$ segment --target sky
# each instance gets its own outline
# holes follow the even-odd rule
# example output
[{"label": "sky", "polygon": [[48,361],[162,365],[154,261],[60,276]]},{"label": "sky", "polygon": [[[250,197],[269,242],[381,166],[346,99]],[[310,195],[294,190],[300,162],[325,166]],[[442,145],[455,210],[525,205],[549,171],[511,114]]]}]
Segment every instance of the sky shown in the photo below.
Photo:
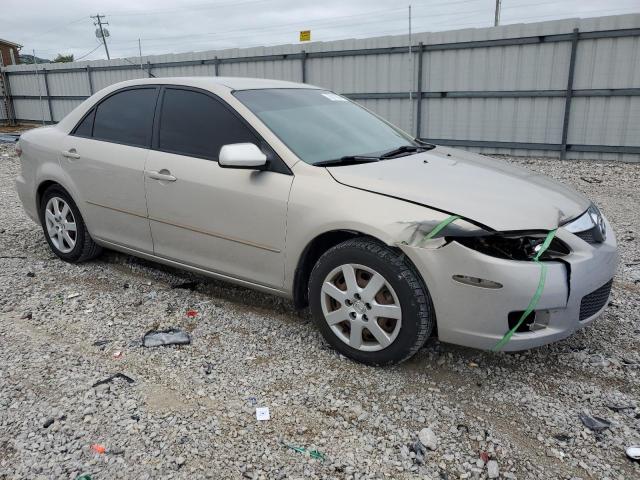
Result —
[{"label": "sky", "polygon": [[[50,59],[59,54],[73,54],[76,60],[93,60],[106,58],[104,49],[95,36],[94,20],[89,17],[98,13],[107,17],[109,35],[107,43],[112,58],[138,56],[138,38],[144,55],[189,52],[217,49],[299,43],[299,30],[311,30],[312,41],[324,41],[398,34],[406,34],[408,30],[408,5],[412,6],[412,28],[414,32],[438,31],[492,26],[494,21],[495,0],[214,0],[54,0],[2,0],[2,20],[0,24],[0,38],[23,45],[22,52]],[[528,23],[565,18],[589,17],[640,12],[640,0],[502,0],[501,24]]]}]

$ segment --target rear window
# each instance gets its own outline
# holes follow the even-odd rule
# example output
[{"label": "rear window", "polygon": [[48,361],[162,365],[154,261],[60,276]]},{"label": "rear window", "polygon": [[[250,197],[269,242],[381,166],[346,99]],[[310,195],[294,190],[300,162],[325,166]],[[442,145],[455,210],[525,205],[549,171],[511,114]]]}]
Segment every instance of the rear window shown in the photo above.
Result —
[{"label": "rear window", "polygon": [[129,145],[143,147],[150,147],[157,88],[141,88],[122,91],[110,96],[99,104],[96,110],[93,131],[93,138]]}]

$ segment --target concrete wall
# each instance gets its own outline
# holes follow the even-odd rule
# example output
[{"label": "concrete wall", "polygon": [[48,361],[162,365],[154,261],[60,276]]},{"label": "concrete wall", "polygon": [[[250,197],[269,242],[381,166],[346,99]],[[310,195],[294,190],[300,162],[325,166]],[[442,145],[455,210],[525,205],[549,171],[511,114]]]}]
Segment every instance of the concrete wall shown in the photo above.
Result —
[{"label": "concrete wall", "polygon": [[[583,19],[574,19],[432,33],[417,33],[412,36],[413,54],[408,53],[409,37],[405,35],[302,44],[165,55],[64,64],[39,65],[37,76],[33,64],[6,67],[17,119],[58,121],[91,93],[116,82],[148,76],[149,70],[155,77],[206,75],[261,77],[308,82],[348,95],[402,128],[421,137],[486,153],[559,156],[564,149],[568,158],[640,161],[640,14]],[[564,121],[572,48],[575,61],[568,122]]]}]

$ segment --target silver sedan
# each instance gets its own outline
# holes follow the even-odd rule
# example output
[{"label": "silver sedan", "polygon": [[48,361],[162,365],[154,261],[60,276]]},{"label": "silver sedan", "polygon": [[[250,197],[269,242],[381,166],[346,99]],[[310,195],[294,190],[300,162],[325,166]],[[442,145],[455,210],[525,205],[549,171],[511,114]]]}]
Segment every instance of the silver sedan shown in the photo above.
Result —
[{"label": "silver sedan", "polygon": [[617,262],[616,240],[607,220],[588,199],[553,180],[484,156],[422,142],[340,95],[314,86],[271,80],[199,77],[132,80],[107,87],[86,100],[56,125],[23,133],[18,145],[22,168],[15,184],[27,214],[41,225],[52,251],[65,262],[81,262],[95,257],[106,247],[292,299],[298,309],[309,306],[319,330],[330,344],[346,356],[371,365],[395,364],[412,356],[436,330],[441,341],[484,349],[512,351],[531,348],[564,338],[594,320],[606,307]]}]

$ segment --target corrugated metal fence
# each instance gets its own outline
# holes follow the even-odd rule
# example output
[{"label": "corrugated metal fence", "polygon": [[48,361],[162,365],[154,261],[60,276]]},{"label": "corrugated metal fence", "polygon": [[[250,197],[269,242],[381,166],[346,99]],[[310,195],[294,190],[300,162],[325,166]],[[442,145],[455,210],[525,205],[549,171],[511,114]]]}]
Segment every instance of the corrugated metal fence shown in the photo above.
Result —
[{"label": "corrugated metal fence", "polygon": [[413,34],[410,55],[408,35],[365,39],[203,52],[64,64],[24,65],[4,67],[16,120],[58,121],[89,95],[114,82],[143,77],[207,75],[260,77],[311,83],[347,95],[418,137],[440,144],[457,146],[487,153],[640,161],[640,14],[584,19],[575,19],[445,32]]}]

